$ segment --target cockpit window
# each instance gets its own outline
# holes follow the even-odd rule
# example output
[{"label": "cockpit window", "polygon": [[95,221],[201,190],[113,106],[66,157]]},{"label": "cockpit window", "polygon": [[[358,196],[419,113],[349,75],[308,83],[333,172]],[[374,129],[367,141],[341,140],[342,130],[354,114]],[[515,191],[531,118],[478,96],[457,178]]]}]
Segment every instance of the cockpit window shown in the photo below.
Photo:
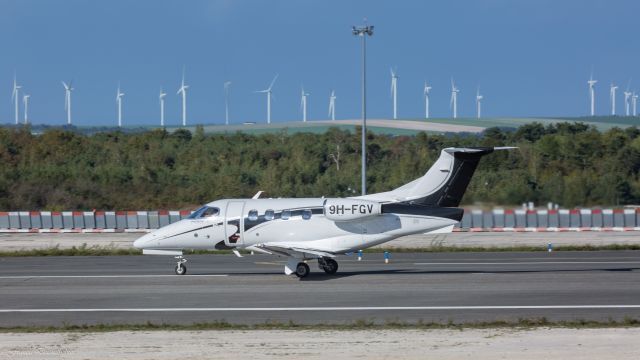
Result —
[{"label": "cockpit window", "polygon": [[203,206],[191,214],[188,218],[191,219],[198,219],[205,218],[218,215],[219,213],[219,209],[214,207],[204,206]]}]

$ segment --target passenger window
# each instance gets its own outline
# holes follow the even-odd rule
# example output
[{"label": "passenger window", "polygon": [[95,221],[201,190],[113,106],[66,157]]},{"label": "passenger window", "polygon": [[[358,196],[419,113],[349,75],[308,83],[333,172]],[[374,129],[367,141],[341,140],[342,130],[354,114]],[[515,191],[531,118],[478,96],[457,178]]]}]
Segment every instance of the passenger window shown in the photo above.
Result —
[{"label": "passenger window", "polygon": [[289,210],[284,210],[281,215],[281,219],[286,220],[288,220],[289,219],[291,215],[291,211]]},{"label": "passenger window", "polygon": [[302,214],[302,218],[305,220],[309,220],[311,218],[312,214],[311,210],[303,210]]},{"label": "passenger window", "polygon": [[248,214],[248,219],[251,221],[257,221],[258,219],[258,211],[256,210],[250,210]]},{"label": "passenger window", "polygon": [[275,217],[274,210],[268,209],[270,210],[266,210],[265,215],[265,219],[268,221],[270,221],[274,219]]}]

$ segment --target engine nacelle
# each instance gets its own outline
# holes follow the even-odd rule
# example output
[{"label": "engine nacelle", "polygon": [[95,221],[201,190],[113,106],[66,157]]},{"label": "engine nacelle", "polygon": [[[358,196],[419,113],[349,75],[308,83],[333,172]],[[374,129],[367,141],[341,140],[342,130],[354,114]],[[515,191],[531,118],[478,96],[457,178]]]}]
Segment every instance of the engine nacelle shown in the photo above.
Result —
[{"label": "engine nacelle", "polygon": [[324,205],[324,213],[327,218],[333,221],[349,221],[381,214],[381,205],[380,203],[363,200],[351,199],[327,199]]}]

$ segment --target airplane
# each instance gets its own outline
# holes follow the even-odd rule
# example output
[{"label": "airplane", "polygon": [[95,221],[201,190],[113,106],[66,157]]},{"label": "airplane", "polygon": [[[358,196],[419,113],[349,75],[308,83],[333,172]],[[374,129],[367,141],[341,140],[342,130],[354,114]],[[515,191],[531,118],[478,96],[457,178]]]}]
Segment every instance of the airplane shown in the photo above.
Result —
[{"label": "airplane", "polygon": [[304,278],[310,274],[309,260],[317,259],[319,268],[332,276],[338,269],[337,256],[346,254],[384,243],[399,237],[413,234],[451,232],[455,224],[461,220],[465,210],[458,207],[481,157],[497,150],[507,150],[515,147],[468,147],[464,148],[445,148],[425,175],[391,191],[345,198],[260,198],[263,192],[258,192],[252,199],[227,199],[210,202],[193,212],[189,217],[153,231],[134,241],[134,247],[142,249],[144,254],[175,256],[177,263],[175,270],[176,275],[184,275],[187,271],[183,250],[231,250],[241,258],[240,250],[287,257],[284,274]]}]

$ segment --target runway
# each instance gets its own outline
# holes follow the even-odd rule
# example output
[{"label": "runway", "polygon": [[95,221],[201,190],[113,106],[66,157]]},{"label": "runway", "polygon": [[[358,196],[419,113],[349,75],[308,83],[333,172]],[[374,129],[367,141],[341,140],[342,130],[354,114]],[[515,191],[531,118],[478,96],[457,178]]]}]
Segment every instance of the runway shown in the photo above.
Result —
[{"label": "runway", "polygon": [[310,324],[348,323],[360,320],[380,322],[473,322],[545,317],[550,320],[621,320],[625,318],[640,319],[640,251],[595,251],[591,252],[517,253],[425,253],[393,254],[390,264],[384,264],[382,254],[366,254],[362,262],[350,257],[339,258],[340,270],[337,276],[326,276],[311,262],[312,274],[304,280],[282,275],[283,259],[260,255],[237,258],[232,255],[205,255],[189,257],[187,276],[173,275],[173,259],[167,257],[143,256],[0,258],[0,327],[15,326],[114,323],[161,323],[184,324],[220,321],[244,324],[262,323],[270,321]]}]

